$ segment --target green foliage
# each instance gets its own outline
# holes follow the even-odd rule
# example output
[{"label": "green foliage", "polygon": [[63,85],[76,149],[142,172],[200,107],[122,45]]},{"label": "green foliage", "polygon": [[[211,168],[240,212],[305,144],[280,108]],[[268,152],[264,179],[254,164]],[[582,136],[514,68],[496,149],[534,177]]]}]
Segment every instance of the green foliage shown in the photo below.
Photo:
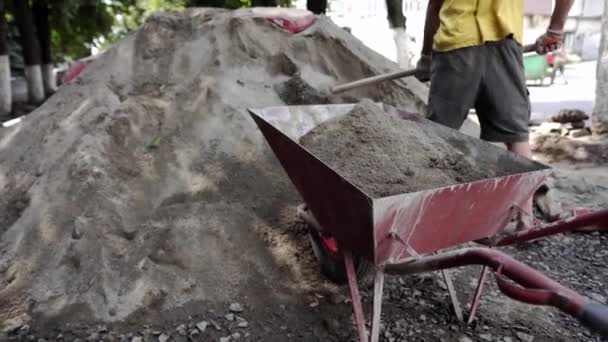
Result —
[{"label": "green foliage", "polygon": [[[52,51],[55,60],[74,59],[89,55],[93,47],[104,48],[113,44],[143,24],[147,16],[158,11],[178,11],[188,7],[220,7],[233,9],[251,6],[251,0],[47,0],[49,5],[50,17]],[[278,5],[284,7],[290,7],[292,0],[277,0]],[[10,8],[8,8],[8,17],[10,22]],[[7,4],[13,2],[8,0]]]},{"label": "green foliage", "polygon": [[[114,25],[111,33],[107,34],[103,37],[103,46],[107,46],[115,42],[123,37],[131,31],[142,25],[146,17],[157,11],[178,11],[188,7],[219,7],[233,9],[251,6],[251,0],[111,0],[109,4],[108,8],[111,15],[114,19]],[[292,0],[276,0],[280,7],[291,7]]]},{"label": "green foliage", "polygon": [[60,0],[49,0],[52,51],[56,58],[65,56],[76,58],[90,54],[90,50],[96,43],[96,39],[111,32],[112,27],[114,23],[114,19],[108,10],[108,6],[105,1],[99,0],[82,0],[78,1]]},{"label": "green foliage", "polygon": [[187,0],[105,0],[108,4],[107,11],[113,19],[113,23],[112,30],[99,37],[97,41],[100,48],[108,47],[142,25],[147,17],[151,14],[158,11],[178,11],[184,9],[187,4]]},{"label": "green foliage", "polygon": [[251,6],[251,1],[249,0],[226,0],[224,6],[226,8],[235,9],[243,7],[247,7]]}]

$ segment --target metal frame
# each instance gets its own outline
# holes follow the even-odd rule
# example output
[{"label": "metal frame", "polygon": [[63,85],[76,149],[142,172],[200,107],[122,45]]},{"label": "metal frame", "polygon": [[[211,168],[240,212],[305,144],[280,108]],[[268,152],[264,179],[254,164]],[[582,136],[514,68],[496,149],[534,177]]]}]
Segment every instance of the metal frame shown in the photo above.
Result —
[{"label": "metal frame", "polygon": [[[589,302],[579,294],[564,287],[535,270],[496,250],[485,248],[461,249],[429,256],[427,255],[468,242],[486,238],[499,241],[494,245],[503,246],[577,229],[591,225],[608,226],[608,209],[583,214],[529,231],[500,238],[505,226],[533,195],[549,173],[548,166],[517,156],[492,145],[429,121],[416,114],[406,113],[389,106],[379,104],[385,112],[398,115],[410,125],[433,132],[447,141],[464,156],[488,167],[494,167],[498,177],[479,181],[378,198],[368,195],[298,143],[299,139],[311,129],[324,122],[347,114],[355,105],[275,107],[250,110],[252,117],[294,185],[310,209],[316,227],[334,239],[343,254],[360,341],[368,340],[353,260],[353,252],[359,257],[372,261],[377,268],[375,280],[371,340],[378,341],[384,274],[408,274],[449,269],[466,265],[479,264],[493,269],[500,290],[511,298],[533,304],[552,305],[578,318],[586,325],[608,337],[608,309],[598,304]],[[482,294],[484,279],[487,272],[483,272],[473,301],[472,320]]]},{"label": "metal frame", "polygon": [[[587,308],[597,305],[576,292],[558,283],[542,273],[497,250],[489,248],[463,248],[429,256],[424,256],[408,262],[389,264],[377,268],[374,283],[373,309],[371,327],[371,334],[368,338],[362,309],[362,305],[351,253],[343,251],[357,328],[360,342],[368,341],[377,342],[379,338],[380,321],[384,280],[384,275],[406,275],[443,270],[470,265],[482,265],[483,267],[472,304],[467,324],[472,322],[481,298],[484,284],[491,268],[495,273],[495,277],[499,290],[508,297],[528,304],[553,306],[585,323],[585,313]],[[513,235],[498,241],[501,246],[533,240],[538,238],[579,229],[588,226],[598,225],[608,230],[608,209],[603,209],[576,217],[556,222],[534,230]],[[608,311],[601,311],[600,324],[595,326],[586,324],[603,336],[608,338],[608,325],[604,326],[604,322],[608,319]]]}]

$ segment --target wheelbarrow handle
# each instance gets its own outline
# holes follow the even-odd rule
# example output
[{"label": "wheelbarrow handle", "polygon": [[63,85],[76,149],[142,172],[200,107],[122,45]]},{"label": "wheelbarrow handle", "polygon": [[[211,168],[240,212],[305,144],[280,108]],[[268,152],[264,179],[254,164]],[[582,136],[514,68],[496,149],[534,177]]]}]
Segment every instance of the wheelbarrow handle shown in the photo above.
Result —
[{"label": "wheelbarrow handle", "polygon": [[604,338],[608,338],[608,307],[598,303],[589,301],[585,298],[581,301],[577,300],[578,295],[573,293],[568,294],[569,291],[531,287],[524,287],[516,285],[507,280],[509,278],[502,275],[502,266],[500,266],[496,272],[496,280],[499,290],[508,297],[522,302],[534,305],[550,305],[561,309],[577,318],[582,324],[591,330],[597,332]]},{"label": "wheelbarrow handle", "polygon": [[604,338],[608,338],[608,306],[603,305],[595,302],[589,302],[584,306],[581,314],[579,318],[580,322],[592,330],[596,331]]}]

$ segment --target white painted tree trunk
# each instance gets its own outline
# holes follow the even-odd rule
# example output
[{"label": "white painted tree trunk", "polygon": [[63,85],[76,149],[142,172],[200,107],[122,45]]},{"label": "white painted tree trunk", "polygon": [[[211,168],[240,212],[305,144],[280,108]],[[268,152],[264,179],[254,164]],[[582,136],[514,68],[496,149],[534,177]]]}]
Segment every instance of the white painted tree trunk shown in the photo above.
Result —
[{"label": "white painted tree trunk", "polygon": [[2,55],[0,58],[0,117],[11,113],[12,109],[12,94],[11,85],[10,64],[9,55]]},{"label": "white painted tree trunk", "polygon": [[608,134],[608,5],[605,5],[602,20],[602,31],[597,64],[596,83],[596,98],[592,118],[592,122],[593,132],[596,134]]},{"label": "white painted tree trunk", "polygon": [[53,65],[51,64],[44,64],[42,67],[42,71],[44,83],[44,90],[46,95],[48,95],[52,94],[57,90],[57,86],[55,74],[53,70]]},{"label": "white painted tree trunk", "polygon": [[40,104],[45,100],[45,96],[44,85],[41,67],[40,65],[31,65],[25,67],[25,73],[27,85],[28,93],[28,102],[35,104]]},{"label": "white painted tree trunk", "polygon": [[397,56],[397,62],[401,68],[406,69],[412,68],[411,67],[409,49],[409,37],[406,32],[406,28],[399,27],[393,29],[394,41],[395,41]]}]

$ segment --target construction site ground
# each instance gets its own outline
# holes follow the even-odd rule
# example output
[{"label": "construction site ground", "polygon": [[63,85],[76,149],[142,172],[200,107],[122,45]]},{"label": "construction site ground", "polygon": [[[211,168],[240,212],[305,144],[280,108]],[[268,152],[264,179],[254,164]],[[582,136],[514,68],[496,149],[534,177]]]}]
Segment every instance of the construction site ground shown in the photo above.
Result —
[{"label": "construction site ground", "polygon": [[[328,86],[398,69],[395,65],[322,16],[306,31],[295,34],[278,29],[266,19],[277,13],[242,10],[192,9],[185,12],[157,14],[87,68],[76,81],[64,86],[41,106],[11,127],[0,127],[0,340],[63,341],[346,341],[355,340],[352,312],[347,288],[330,283],[321,276],[307,237],[307,226],[296,218],[296,207],[302,201],[245,109],[281,105],[352,103],[367,98],[416,113],[425,113],[426,87],[413,79],[401,80],[356,90],[340,96],[327,94]],[[455,320],[443,282],[436,274],[388,278],[385,288],[382,341],[598,341],[598,337],[554,309],[524,305],[503,297],[490,281],[476,320],[468,326]],[[504,249],[509,253],[598,302],[607,303],[608,234],[595,232],[557,236]],[[541,138],[536,156],[556,167],[549,183],[558,201],[585,207],[608,207],[608,159],[597,157],[599,140],[585,145],[560,135],[562,150],[546,149]],[[464,303],[472,297],[479,268],[469,267],[454,272],[459,299]],[[372,294],[366,289],[363,294],[368,313]]]}]

